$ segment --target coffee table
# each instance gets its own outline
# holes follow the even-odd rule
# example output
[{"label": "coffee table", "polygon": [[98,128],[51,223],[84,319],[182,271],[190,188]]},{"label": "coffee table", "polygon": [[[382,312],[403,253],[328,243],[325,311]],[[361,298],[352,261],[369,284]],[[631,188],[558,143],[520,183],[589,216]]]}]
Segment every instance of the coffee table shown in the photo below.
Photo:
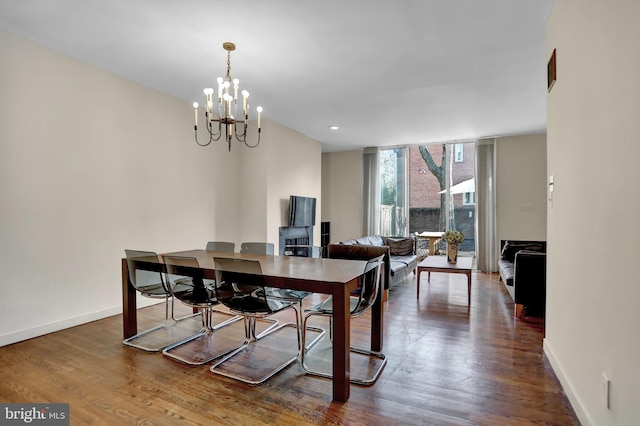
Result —
[{"label": "coffee table", "polygon": [[471,300],[471,275],[473,259],[469,257],[458,257],[457,263],[448,263],[447,256],[429,256],[417,265],[417,298],[419,298],[420,286],[420,276],[421,272],[426,271],[428,272],[428,283],[430,280],[430,276],[431,272],[455,273],[464,274],[467,276],[468,288],[468,303],[470,306]]}]

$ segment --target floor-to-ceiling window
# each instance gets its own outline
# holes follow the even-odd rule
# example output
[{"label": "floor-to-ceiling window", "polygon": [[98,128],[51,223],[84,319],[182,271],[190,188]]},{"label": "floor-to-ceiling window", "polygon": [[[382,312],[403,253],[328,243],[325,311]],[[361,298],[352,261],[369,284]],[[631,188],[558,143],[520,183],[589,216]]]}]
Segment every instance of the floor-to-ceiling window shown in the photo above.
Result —
[{"label": "floor-to-ceiling window", "polygon": [[473,141],[381,149],[379,158],[380,204],[379,214],[381,236],[405,236],[426,231],[442,231],[450,229],[460,230],[466,237],[460,248],[460,252],[473,255],[475,250],[475,144]]},{"label": "floor-to-ceiling window", "polygon": [[407,147],[387,149],[380,150],[380,216],[380,225],[381,235],[388,236],[404,236],[408,235],[407,183]]},{"label": "floor-to-ceiling window", "polygon": [[475,248],[475,183],[474,179],[475,149],[475,142],[455,142],[457,143],[433,144],[421,146],[413,146],[409,148],[409,162],[407,174],[409,178],[409,208],[408,227],[410,233],[420,233],[426,231],[443,231],[449,229],[460,230],[466,237],[459,250],[473,255]]}]

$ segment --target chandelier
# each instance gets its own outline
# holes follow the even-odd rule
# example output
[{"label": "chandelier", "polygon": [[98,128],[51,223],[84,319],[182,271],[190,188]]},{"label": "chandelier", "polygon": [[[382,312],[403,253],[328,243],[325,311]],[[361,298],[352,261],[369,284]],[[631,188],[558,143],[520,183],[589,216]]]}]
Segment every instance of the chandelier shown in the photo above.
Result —
[{"label": "chandelier", "polygon": [[223,47],[227,52],[227,72],[224,78],[218,76],[217,83],[218,83],[216,108],[214,108],[214,88],[204,88],[205,102],[204,110],[205,120],[205,125],[210,139],[205,143],[198,141],[198,102],[193,102],[195,122],[194,126],[196,143],[201,146],[208,146],[211,142],[220,140],[223,132],[228,143],[228,148],[230,153],[233,138],[251,148],[256,148],[260,144],[262,106],[257,107],[257,117],[258,131],[257,142],[253,145],[247,142],[247,131],[249,116],[248,91],[242,90],[242,119],[238,119],[238,103],[239,80],[231,78],[230,73],[231,66],[230,61],[230,54],[236,47],[234,43],[224,42]]}]

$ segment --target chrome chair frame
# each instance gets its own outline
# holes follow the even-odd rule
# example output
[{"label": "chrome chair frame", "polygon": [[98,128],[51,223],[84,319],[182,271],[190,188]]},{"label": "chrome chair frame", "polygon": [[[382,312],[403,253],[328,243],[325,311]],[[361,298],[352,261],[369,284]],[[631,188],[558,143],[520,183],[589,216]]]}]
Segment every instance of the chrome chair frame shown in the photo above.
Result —
[{"label": "chrome chair frame", "polygon": [[[261,333],[256,334],[256,321],[289,308],[296,310],[294,302],[272,299],[267,296],[264,283],[264,279],[259,261],[236,258],[214,258],[216,278],[217,282],[216,291],[218,301],[228,307],[232,312],[243,316],[245,325],[245,340],[242,346],[227,355],[210,367],[210,371],[252,385],[260,385],[298,359],[298,352],[277,365],[270,367],[268,373],[256,378],[245,377],[221,370],[221,366],[254,343],[288,326],[288,324],[274,324]],[[300,324],[298,324],[298,315],[295,315],[296,321],[296,334],[300,334]]]},{"label": "chrome chair frame", "polygon": [[[215,339],[213,332],[241,320],[243,316],[217,311],[213,307],[219,304],[215,294],[215,281],[203,279],[195,268],[200,267],[197,259],[193,257],[175,256],[163,256],[165,267],[165,282],[167,287],[176,299],[188,306],[197,309],[202,319],[202,329],[197,333],[173,344],[163,349],[163,355],[189,365],[203,365],[236,349],[242,344],[240,343],[206,352],[199,350],[193,353],[181,354],[190,345],[197,346],[200,341],[204,341],[205,345],[200,344],[208,349],[212,346],[210,341]],[[232,317],[213,326],[212,319],[214,311]],[[193,268],[190,273],[189,268]]]},{"label": "chrome chair frame", "polygon": [[[362,280],[357,292],[350,297],[350,318],[357,318],[365,314],[377,299],[379,290],[383,256],[382,255],[368,261],[364,271]],[[308,350],[305,345],[306,343],[306,329],[308,319],[313,316],[323,316],[329,318],[330,338],[333,342],[333,315],[332,298],[330,297],[319,304],[309,309],[305,310],[306,314],[303,321],[302,334],[302,350],[301,363],[303,368],[307,373],[318,376],[328,378],[332,378],[332,374],[309,368],[306,363],[306,354]],[[368,350],[351,346],[349,351],[380,359],[382,361],[371,377],[361,378],[352,376],[350,379],[351,383],[363,385],[372,385],[378,378],[386,364],[387,358],[385,354],[375,351]]]},{"label": "chrome chair frame", "polygon": [[[128,267],[129,280],[131,284],[142,296],[154,299],[165,299],[165,318],[163,322],[151,328],[136,334],[123,340],[124,345],[149,352],[160,352],[166,347],[175,343],[175,341],[167,342],[165,344],[156,346],[150,346],[134,343],[140,338],[148,335],[154,332],[168,327],[169,319],[178,322],[187,319],[193,318],[198,314],[190,314],[180,318],[175,318],[174,298],[165,283],[161,272],[148,271],[136,269],[133,264],[133,260],[145,261],[153,263],[161,263],[157,253],[149,251],[133,250],[125,249]],[[144,283],[139,283],[138,274],[139,270],[141,277],[150,282]],[[181,337],[178,341],[182,340],[185,337]]]}]

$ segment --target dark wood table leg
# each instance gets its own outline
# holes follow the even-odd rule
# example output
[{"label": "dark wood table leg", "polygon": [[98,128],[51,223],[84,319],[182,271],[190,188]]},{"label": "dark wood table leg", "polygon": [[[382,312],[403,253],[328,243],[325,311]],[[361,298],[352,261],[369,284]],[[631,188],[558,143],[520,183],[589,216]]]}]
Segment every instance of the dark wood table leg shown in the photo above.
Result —
[{"label": "dark wood table leg", "polygon": [[378,295],[374,304],[372,307],[371,322],[371,350],[379,352],[382,350],[383,344],[383,331],[384,315],[383,304],[384,284],[382,281],[378,291]]},{"label": "dark wood table leg", "polygon": [[468,304],[470,307],[471,301],[471,271],[467,271],[469,272],[466,272],[468,283]]},{"label": "dark wood table leg", "polygon": [[333,329],[333,400],[344,402],[348,401],[350,394],[350,313],[349,292],[347,286],[337,286],[332,294],[333,300]]},{"label": "dark wood table leg", "polygon": [[125,339],[134,335],[137,334],[137,319],[136,292],[132,285],[129,282],[127,260],[122,258],[122,287],[123,309],[122,317],[123,319],[123,334]]}]

